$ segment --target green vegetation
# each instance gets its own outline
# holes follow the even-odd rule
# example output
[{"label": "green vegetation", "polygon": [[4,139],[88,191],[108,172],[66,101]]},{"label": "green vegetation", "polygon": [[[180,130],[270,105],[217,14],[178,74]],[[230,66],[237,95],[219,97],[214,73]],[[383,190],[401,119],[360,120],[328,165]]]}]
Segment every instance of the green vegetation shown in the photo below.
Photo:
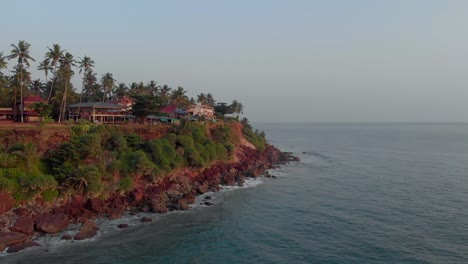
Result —
[{"label": "green vegetation", "polygon": [[241,121],[243,125],[242,132],[246,140],[253,144],[258,150],[263,151],[266,147],[266,142],[265,133],[257,130],[254,131],[247,118],[245,118]]},{"label": "green vegetation", "polygon": [[114,126],[94,125],[85,122],[70,127],[72,138],[62,144],[57,148],[48,152],[41,158],[33,144],[14,144],[0,150],[0,190],[11,194],[19,201],[26,201],[41,198],[48,203],[60,196],[77,193],[86,197],[104,197],[112,191],[128,192],[132,190],[135,181],[141,180],[157,182],[175,169],[183,167],[205,167],[218,160],[227,160],[231,157],[233,149],[233,141],[230,129],[226,126],[222,125],[217,126],[210,131],[202,124],[191,122],[184,122],[178,126],[174,125],[171,132],[162,138],[149,140],[145,140],[137,134],[132,133],[124,135],[119,127]]}]

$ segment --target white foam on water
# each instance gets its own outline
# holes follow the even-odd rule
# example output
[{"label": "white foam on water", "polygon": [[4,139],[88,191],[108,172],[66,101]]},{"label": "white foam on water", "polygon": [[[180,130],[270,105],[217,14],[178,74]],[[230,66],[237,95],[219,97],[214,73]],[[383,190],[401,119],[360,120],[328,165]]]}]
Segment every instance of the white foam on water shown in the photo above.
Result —
[{"label": "white foam on water", "polygon": [[[67,234],[73,237],[78,233],[81,226],[81,224],[71,224],[65,231],[52,235],[40,235],[35,241],[42,245],[38,247],[29,248],[16,254],[20,254],[32,250],[47,250],[50,252],[54,252],[60,250],[64,247],[73,246],[79,243],[90,243],[108,235],[122,230],[117,226],[124,223],[129,225],[128,229],[145,224],[157,223],[159,220],[168,215],[189,213],[194,210],[190,210],[188,211],[172,211],[165,214],[145,213],[139,212],[134,215],[124,214],[121,218],[112,220],[106,219],[99,219],[95,221],[99,229],[96,236],[88,239],[78,241],[76,240],[64,240],[60,238],[65,234]],[[262,177],[257,178],[247,178],[242,186],[221,186],[220,184],[221,190],[218,192],[210,192],[197,196],[194,204],[188,206],[192,209],[200,209],[210,207],[203,202],[211,202],[214,207],[225,199],[225,193],[240,189],[252,188],[264,184],[266,179]],[[270,170],[270,174],[279,177],[283,177],[284,173],[280,172],[278,168]],[[141,223],[140,221],[142,217],[149,217],[153,219],[153,221],[149,223]],[[6,248],[4,252],[0,252],[0,257],[9,255]],[[207,195],[211,197],[211,199],[206,199]]]}]

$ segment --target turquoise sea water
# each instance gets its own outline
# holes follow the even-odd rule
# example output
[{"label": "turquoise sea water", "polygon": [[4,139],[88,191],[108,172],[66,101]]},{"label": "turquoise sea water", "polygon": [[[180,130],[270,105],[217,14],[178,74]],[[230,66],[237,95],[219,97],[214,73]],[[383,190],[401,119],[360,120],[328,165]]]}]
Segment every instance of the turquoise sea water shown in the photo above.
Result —
[{"label": "turquoise sea water", "polygon": [[[64,242],[57,238],[43,239],[45,246],[0,258],[0,263],[266,263],[468,263],[468,125],[419,125],[397,124],[388,125],[274,124],[257,124],[258,129],[265,130],[271,142],[286,151],[291,151],[300,156],[302,161],[272,172],[276,179],[262,179],[250,181],[245,188],[235,188],[212,194],[214,207],[197,206],[190,211],[155,217],[154,223],[140,224],[137,218],[127,217],[121,220],[101,222],[100,235],[91,241],[77,242]],[[128,230],[117,230],[116,225],[123,222],[131,223]]]}]

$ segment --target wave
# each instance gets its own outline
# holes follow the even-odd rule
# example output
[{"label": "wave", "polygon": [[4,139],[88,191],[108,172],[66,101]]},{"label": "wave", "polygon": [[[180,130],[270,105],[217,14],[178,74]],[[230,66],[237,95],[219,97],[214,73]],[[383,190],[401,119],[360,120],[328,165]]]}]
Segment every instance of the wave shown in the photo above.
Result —
[{"label": "wave", "polygon": [[[165,214],[146,213],[140,212],[136,214],[132,215],[128,213],[123,215],[121,218],[112,220],[106,219],[99,219],[95,221],[99,228],[96,236],[88,239],[79,241],[75,240],[64,240],[60,238],[65,234],[71,235],[72,237],[78,233],[81,225],[77,224],[71,224],[67,230],[53,235],[42,235],[35,240],[42,246],[36,247],[28,248],[17,253],[10,254],[5,252],[7,249],[0,253],[0,257],[7,257],[9,255],[14,255],[40,251],[47,251],[52,253],[57,251],[66,249],[68,247],[78,245],[76,244],[91,243],[110,235],[123,230],[117,226],[124,223],[129,225],[128,229],[139,226],[157,223],[160,220],[168,216],[168,215],[188,213],[195,210],[189,210],[187,211],[172,211]],[[257,178],[247,178],[242,186],[220,186],[221,190],[218,192],[210,192],[197,196],[194,204],[188,206],[192,209],[200,209],[221,203],[226,198],[225,194],[232,191],[240,189],[252,188],[260,185],[265,182],[263,177]],[[140,221],[142,217],[149,217],[154,220],[150,223],[141,223]],[[205,204],[205,202],[209,202],[209,204]]]}]

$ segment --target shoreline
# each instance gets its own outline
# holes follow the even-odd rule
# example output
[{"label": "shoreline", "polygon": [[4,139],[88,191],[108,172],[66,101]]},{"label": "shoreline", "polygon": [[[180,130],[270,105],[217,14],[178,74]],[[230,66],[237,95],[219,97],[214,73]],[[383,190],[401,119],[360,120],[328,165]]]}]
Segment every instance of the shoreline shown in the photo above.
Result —
[{"label": "shoreline", "polygon": [[[0,252],[12,253],[17,252],[29,247],[40,246],[37,242],[41,237],[62,233],[72,224],[77,225],[77,233],[73,237],[66,232],[60,239],[71,240],[86,240],[95,237],[99,228],[96,224],[96,220],[113,220],[120,219],[126,214],[133,216],[142,213],[164,214],[174,211],[186,211],[196,202],[196,197],[209,192],[219,192],[223,186],[243,186],[246,179],[263,176],[270,177],[268,170],[290,162],[300,160],[289,152],[282,152],[274,146],[267,144],[266,150],[261,151],[241,145],[237,146],[236,162],[227,163],[217,162],[202,170],[197,170],[186,168],[173,174],[157,184],[147,184],[143,181],[137,182],[133,191],[123,195],[119,194],[114,194],[104,201],[98,198],[86,199],[77,195],[71,197],[58,206],[42,207],[16,208],[2,215],[0,219],[8,221],[3,226],[11,232],[0,232]],[[152,222],[152,217],[145,216],[139,221],[144,222]],[[128,224],[122,223],[118,228],[127,228]],[[214,205],[207,201],[206,206]]]}]

